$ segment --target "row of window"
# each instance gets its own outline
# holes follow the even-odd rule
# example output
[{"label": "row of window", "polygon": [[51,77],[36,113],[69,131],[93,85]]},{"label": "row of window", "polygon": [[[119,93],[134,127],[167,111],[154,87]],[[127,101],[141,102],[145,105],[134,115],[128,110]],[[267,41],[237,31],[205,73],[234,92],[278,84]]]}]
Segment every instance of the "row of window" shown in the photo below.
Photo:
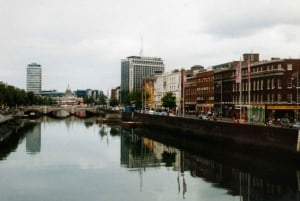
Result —
[{"label": "row of window", "polygon": [[[267,95],[267,99],[268,100],[264,101],[264,94],[255,94],[251,95],[251,103],[265,103],[263,102],[272,103],[279,103],[283,101],[282,96],[283,95],[279,93],[276,95],[277,94],[272,94],[268,93]],[[286,102],[289,103],[299,103],[300,99],[300,96],[296,97],[297,100],[293,101],[293,95],[292,93],[288,93],[286,98]],[[249,101],[248,97],[250,96],[246,95],[242,95],[241,100],[242,103],[246,103]],[[234,95],[233,98],[233,102],[235,103],[239,103],[240,100],[239,99],[240,96],[238,95]]]},{"label": "row of window", "polygon": [[[251,81],[250,85],[251,89],[249,89],[254,91],[256,90],[275,89],[276,87],[275,83],[275,79],[273,78],[269,78],[271,79],[267,79],[267,84],[265,89],[264,86],[264,80],[255,80]],[[248,82],[242,82],[242,91],[247,91],[248,89]],[[233,83],[233,92],[238,91],[239,91],[239,83]],[[277,79],[277,89],[281,89],[282,87],[282,81],[279,79]],[[290,87],[292,87],[292,80],[288,80],[287,85],[288,89]],[[299,81],[297,85],[298,87],[299,85]]]}]

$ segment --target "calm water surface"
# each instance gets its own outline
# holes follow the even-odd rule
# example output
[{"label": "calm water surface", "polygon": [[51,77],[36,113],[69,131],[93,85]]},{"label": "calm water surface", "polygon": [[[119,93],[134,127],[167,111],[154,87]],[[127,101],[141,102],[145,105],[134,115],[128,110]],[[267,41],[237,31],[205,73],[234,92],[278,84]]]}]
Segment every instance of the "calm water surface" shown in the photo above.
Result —
[{"label": "calm water surface", "polygon": [[300,178],[298,169],[293,166],[286,166],[279,162],[274,164],[264,161],[259,161],[245,160],[241,157],[231,158],[230,154],[218,157],[211,151],[196,153],[181,148],[136,135],[130,131],[121,129],[120,127],[96,124],[93,118],[82,120],[75,118],[71,118],[64,120],[56,120],[47,118],[30,123],[29,128],[21,130],[10,138],[0,142],[0,200],[19,201],[47,201],[62,200],[66,201],[87,200],[119,201],[123,200],[136,201],[213,200],[217,201],[248,200],[300,200],[299,187],[298,183]]}]

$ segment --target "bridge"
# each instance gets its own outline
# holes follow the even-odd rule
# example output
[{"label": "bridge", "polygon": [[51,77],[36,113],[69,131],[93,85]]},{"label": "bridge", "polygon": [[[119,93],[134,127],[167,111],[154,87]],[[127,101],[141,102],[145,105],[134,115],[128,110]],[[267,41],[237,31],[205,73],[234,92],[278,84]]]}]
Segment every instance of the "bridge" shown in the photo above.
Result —
[{"label": "bridge", "polygon": [[[18,114],[15,116],[22,116],[26,114],[31,116],[31,112],[35,114],[32,116],[51,115],[58,117],[66,117],[70,115],[73,115],[81,117],[89,116],[98,115],[102,116],[103,118],[112,119],[121,118],[121,111],[117,110],[111,110],[103,107],[95,106],[85,106],[79,105],[66,107],[58,106],[41,106],[36,105],[32,106],[25,106],[21,108],[19,108]],[[81,114],[84,113],[85,115]],[[90,114],[85,114],[88,113]]]},{"label": "bridge", "polygon": [[37,112],[41,114],[46,115],[56,111],[65,111],[72,115],[74,115],[78,112],[80,112],[84,111],[89,112],[95,114],[101,111],[101,110],[105,110],[97,106],[72,106],[68,107],[52,106],[26,106],[22,108],[22,110],[24,113],[33,112]]}]

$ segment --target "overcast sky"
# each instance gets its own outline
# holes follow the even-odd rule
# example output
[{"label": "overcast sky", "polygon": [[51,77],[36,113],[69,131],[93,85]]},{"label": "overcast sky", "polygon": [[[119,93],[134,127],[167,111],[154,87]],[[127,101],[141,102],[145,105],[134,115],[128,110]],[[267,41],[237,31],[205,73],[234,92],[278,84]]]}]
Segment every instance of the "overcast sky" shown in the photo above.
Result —
[{"label": "overcast sky", "polygon": [[143,37],[143,50],[144,56],[161,57],[166,65],[166,72],[179,68],[189,68],[194,65],[210,66],[234,60],[239,60],[243,53],[260,53],[260,58],[266,60],[272,57],[289,58],[300,58],[300,0],[294,0],[205,0],[78,0],[0,0],[0,81],[22,88],[26,89],[26,70],[27,64],[34,62],[42,64],[42,90],[56,89],[63,92],[69,84],[72,90],[89,88],[103,90],[106,94],[109,89],[120,86],[120,79],[121,59],[134,55],[139,55]]}]

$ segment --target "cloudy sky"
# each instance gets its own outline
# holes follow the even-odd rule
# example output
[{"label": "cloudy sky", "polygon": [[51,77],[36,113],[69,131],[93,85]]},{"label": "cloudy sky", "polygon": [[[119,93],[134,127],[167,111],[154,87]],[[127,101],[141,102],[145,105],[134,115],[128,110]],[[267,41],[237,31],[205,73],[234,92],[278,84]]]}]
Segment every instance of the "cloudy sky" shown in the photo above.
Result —
[{"label": "cloudy sky", "polygon": [[234,60],[239,60],[243,53],[253,52],[260,53],[260,58],[266,60],[272,57],[291,58],[300,58],[300,0],[225,0],[93,0],[0,0],[0,81],[22,88],[26,89],[26,70],[27,64],[34,62],[41,64],[43,71],[43,90],[56,89],[63,92],[69,84],[73,90],[91,88],[106,91],[120,85],[120,67],[121,59],[134,55],[139,55],[143,37],[143,56],[160,57],[164,60],[167,72],[177,68],[189,68],[194,65],[198,64],[206,67]]}]

